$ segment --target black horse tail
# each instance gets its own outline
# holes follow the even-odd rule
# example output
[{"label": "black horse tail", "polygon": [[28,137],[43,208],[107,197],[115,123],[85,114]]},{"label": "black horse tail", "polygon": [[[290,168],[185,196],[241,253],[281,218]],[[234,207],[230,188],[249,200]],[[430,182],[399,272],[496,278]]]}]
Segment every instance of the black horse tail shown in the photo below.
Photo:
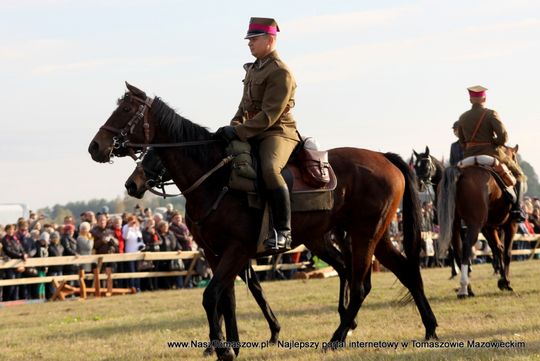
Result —
[{"label": "black horse tail", "polygon": [[416,175],[408,165],[399,155],[392,153],[384,153],[386,158],[401,171],[405,179],[405,189],[403,199],[403,244],[406,258],[415,264],[419,264],[421,248],[421,210],[420,201],[418,195]]},{"label": "black horse tail", "polygon": [[445,169],[439,188],[438,195],[438,203],[437,207],[439,227],[440,227],[438,245],[439,243],[439,250],[440,254],[445,254],[451,241],[455,214],[456,194],[457,182],[461,173],[459,168],[452,166]]}]

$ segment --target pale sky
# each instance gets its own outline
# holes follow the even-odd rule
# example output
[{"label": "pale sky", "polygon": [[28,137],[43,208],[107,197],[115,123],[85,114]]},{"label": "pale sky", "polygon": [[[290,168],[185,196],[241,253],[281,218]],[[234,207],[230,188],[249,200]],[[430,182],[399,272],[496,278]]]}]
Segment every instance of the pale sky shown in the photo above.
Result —
[{"label": "pale sky", "polygon": [[124,193],[124,182],[135,166],[131,159],[116,160],[113,165],[93,163],[87,151],[89,141],[114,109],[116,100],[124,93],[126,80],[153,95],[159,96],[186,118],[214,130],[230,121],[241,98],[244,63],[253,61],[244,38],[250,16],[274,17],[279,23],[278,51],[295,75],[298,85],[294,113],[301,133],[317,137],[323,148],[350,146],[398,153],[408,158],[413,148],[419,151],[428,145],[435,156],[447,159],[450,145],[455,140],[450,128],[459,115],[470,108],[465,87],[478,84],[489,87],[487,106],[498,111],[508,130],[511,145],[518,143],[523,158],[540,171],[540,108],[537,103],[540,78],[540,2],[535,0],[435,1],[378,1],[276,0],[269,2],[239,1],[105,0],[82,1],[68,0],[0,0],[0,101],[2,105],[0,140],[0,203],[27,203],[31,209],[96,198],[111,199]]}]

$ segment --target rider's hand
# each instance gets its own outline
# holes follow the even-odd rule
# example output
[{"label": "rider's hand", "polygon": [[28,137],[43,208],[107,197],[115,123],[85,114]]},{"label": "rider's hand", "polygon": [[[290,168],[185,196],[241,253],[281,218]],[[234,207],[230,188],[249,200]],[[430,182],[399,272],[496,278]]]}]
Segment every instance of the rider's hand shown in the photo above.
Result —
[{"label": "rider's hand", "polygon": [[238,138],[238,136],[234,127],[229,125],[230,126],[224,126],[219,128],[214,135],[214,137],[219,139],[219,138],[223,139],[228,142]]}]

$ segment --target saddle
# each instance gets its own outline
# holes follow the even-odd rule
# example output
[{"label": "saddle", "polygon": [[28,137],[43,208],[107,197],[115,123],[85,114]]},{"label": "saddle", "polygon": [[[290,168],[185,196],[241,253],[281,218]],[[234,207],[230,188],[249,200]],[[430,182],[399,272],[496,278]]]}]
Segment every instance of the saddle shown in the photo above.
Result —
[{"label": "saddle", "polygon": [[[293,152],[286,166],[281,173],[291,193],[291,212],[318,210],[330,210],[333,206],[333,196],[332,191],[337,187],[337,179],[328,159],[328,152],[314,149],[314,143],[308,138],[300,143]],[[236,155],[233,162],[231,175],[229,181],[229,188],[247,192],[249,207],[263,209],[265,201],[259,194],[258,190],[263,188],[259,181],[262,177],[257,173],[259,160],[256,154],[259,152],[251,152],[249,143],[233,141],[227,150],[228,154]]]},{"label": "saddle", "polygon": [[494,157],[487,155],[480,155],[468,157],[457,163],[457,167],[461,169],[473,166],[484,168],[490,172],[503,192],[507,197],[510,202],[515,203],[517,196],[514,188],[517,182],[515,177],[505,164]]}]

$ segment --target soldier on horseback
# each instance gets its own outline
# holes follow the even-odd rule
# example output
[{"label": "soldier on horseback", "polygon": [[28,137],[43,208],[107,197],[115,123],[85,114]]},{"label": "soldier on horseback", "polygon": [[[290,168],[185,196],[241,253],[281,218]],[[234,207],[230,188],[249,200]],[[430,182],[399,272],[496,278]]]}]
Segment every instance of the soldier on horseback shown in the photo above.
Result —
[{"label": "soldier on horseback", "polygon": [[487,88],[478,85],[467,88],[469,93],[472,108],[468,111],[462,114],[457,123],[459,141],[463,147],[464,153],[464,158],[480,155],[490,155],[506,165],[516,178],[516,201],[512,204],[511,215],[516,221],[523,221],[525,218],[520,206],[521,186],[525,177],[518,163],[508,156],[505,152],[503,148],[508,138],[506,130],[496,111],[489,109],[485,107],[486,95]]},{"label": "soldier on horseback", "polygon": [[263,182],[266,188],[275,231],[273,236],[263,242],[267,253],[277,253],[290,248],[291,240],[291,211],[289,191],[281,172],[299,141],[296,129],[296,123],[291,113],[293,107],[296,84],[293,76],[288,68],[276,53],[276,37],[279,27],[274,19],[266,18],[251,18],[246,38],[252,55],[256,58],[256,62],[243,65],[246,72],[243,95],[238,110],[228,126],[220,127],[215,134],[229,141],[236,139],[254,141],[258,144]]}]

